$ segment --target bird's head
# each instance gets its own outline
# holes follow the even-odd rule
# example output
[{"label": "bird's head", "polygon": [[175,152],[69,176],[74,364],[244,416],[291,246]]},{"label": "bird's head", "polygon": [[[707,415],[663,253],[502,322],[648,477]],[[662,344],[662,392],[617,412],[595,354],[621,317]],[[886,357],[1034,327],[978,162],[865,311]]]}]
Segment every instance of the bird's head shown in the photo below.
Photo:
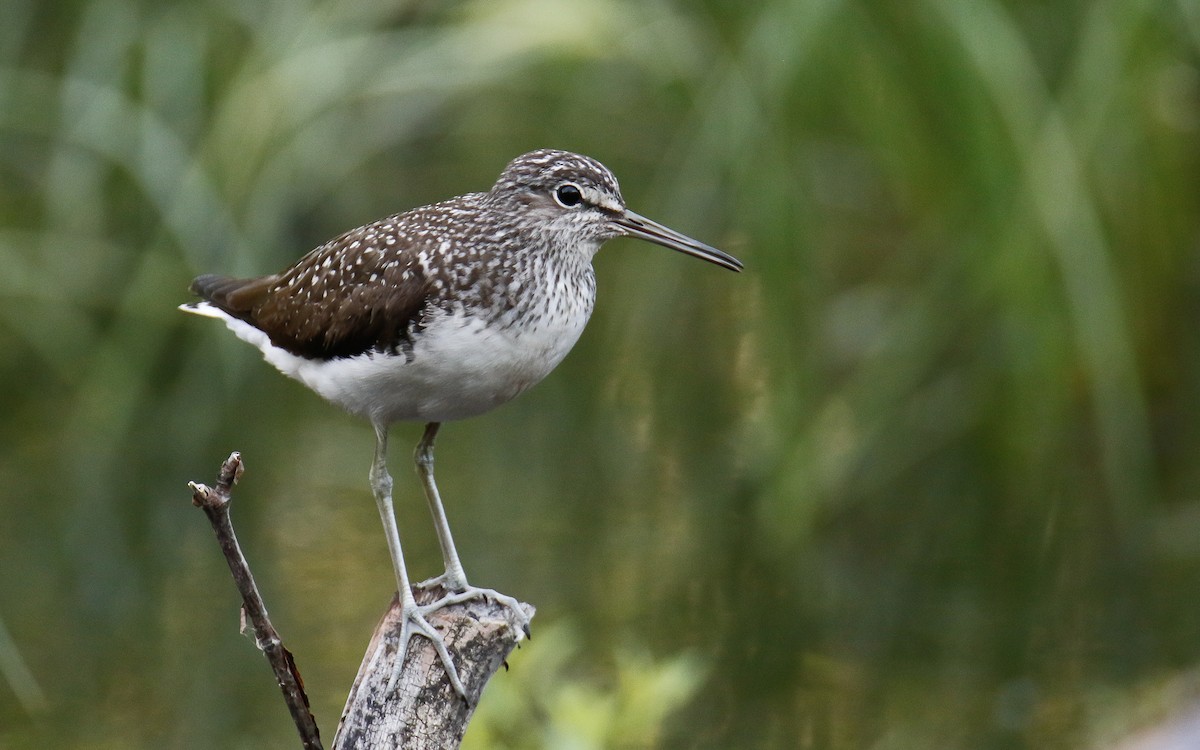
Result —
[{"label": "bird's head", "polygon": [[636,237],[713,263],[733,271],[740,271],[743,265],[734,257],[637,214],[627,208],[615,177],[607,167],[589,157],[565,151],[543,149],[523,154],[509,163],[487,196],[488,200],[497,203],[504,211],[521,216],[526,229],[543,235],[556,247],[586,247],[593,254],[604,241],[620,236]]}]

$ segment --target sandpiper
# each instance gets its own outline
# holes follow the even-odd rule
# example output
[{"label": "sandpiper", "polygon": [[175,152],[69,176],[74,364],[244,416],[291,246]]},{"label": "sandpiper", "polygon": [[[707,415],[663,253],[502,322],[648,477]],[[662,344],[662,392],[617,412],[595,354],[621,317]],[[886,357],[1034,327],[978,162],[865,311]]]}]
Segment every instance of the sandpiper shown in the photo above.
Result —
[{"label": "sandpiper", "polygon": [[[546,377],[576,343],[594,307],[595,287],[592,259],[604,241],[620,236],[637,237],[738,272],[743,266],[737,259],[626,209],[617,181],[608,169],[590,157],[557,150],[536,150],[513,159],[488,192],[471,193],[381,219],[345,233],[315,249],[279,274],[246,279],[203,274],[190,287],[203,301],[182,305],[181,310],[220,319],[240,338],[257,347],[270,365],[374,426],[376,445],[369,476],[392,558],[403,617],[395,670],[401,671],[408,641],[415,633],[432,640],[454,690],[467,696],[441,636],[425,616],[447,605],[478,597],[490,597],[511,608],[527,634],[529,620],[513,598],[469,584],[455,547],[434,477],[434,441],[441,423],[480,415],[506,402]],[[392,505],[392,480],[385,465],[389,425],[406,420],[427,424],[414,456],[444,556],[445,572],[435,580],[448,594],[425,606],[414,602]]]}]

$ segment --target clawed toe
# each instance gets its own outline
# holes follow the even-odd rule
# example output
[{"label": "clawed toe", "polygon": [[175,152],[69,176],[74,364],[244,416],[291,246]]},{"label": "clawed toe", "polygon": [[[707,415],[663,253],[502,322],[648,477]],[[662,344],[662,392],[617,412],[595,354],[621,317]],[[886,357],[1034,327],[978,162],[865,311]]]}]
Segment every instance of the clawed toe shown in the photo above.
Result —
[{"label": "clawed toe", "polygon": [[[416,635],[430,639],[455,691],[467,701],[467,695],[442,634],[429,623],[428,616],[448,606],[477,599],[490,599],[512,612],[519,630],[517,634],[518,639],[530,637],[530,618],[521,604],[514,598],[496,591],[472,586],[465,586],[459,590],[448,592],[431,603],[418,605],[410,599],[401,616],[401,629],[393,673],[387,685],[388,693],[392,692],[399,683],[410,639]],[[444,575],[418,584],[415,588],[429,590],[439,586],[444,588]]]},{"label": "clawed toe", "polygon": [[[526,638],[531,638],[530,625],[530,619],[521,603],[512,597],[494,590],[467,585],[460,589],[449,593],[429,604],[422,605],[418,608],[424,615],[450,605],[478,599],[485,599],[494,601],[512,612],[516,619],[522,635]],[[438,582],[440,586],[440,577],[424,583]]]},{"label": "clawed toe", "polygon": [[431,641],[455,692],[465,700],[469,700],[445,643],[443,636],[425,619],[425,614],[435,610],[428,607],[421,607],[413,605],[402,613],[401,633],[399,637],[393,672],[386,689],[389,694],[395,690],[403,670],[409,640],[415,635],[421,635]]}]

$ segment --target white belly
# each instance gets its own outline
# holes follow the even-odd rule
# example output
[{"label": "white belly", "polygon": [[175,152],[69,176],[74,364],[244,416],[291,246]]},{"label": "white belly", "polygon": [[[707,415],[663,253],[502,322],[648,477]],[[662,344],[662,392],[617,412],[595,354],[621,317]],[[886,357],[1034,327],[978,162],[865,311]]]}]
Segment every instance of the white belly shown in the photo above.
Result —
[{"label": "white belly", "polygon": [[564,358],[580,336],[591,310],[583,309],[558,320],[544,318],[531,330],[520,326],[486,326],[482,320],[457,313],[434,317],[415,338],[410,356],[372,353],[334,360],[307,360],[273,346],[263,332],[203,302],[187,311],[222,319],[237,336],[260,349],[269,363],[351,413],[380,424],[408,421],[441,422],[476,416],[503,404],[544,378]]}]

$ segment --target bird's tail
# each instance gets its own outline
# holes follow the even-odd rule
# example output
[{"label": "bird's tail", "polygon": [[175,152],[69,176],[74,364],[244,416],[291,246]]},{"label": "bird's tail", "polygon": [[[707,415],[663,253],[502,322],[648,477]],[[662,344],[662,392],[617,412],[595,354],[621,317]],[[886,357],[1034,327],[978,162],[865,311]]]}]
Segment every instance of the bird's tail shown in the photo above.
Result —
[{"label": "bird's tail", "polygon": [[192,283],[190,289],[193,293],[202,298],[203,302],[184,305],[179,308],[192,313],[214,317],[220,317],[211,308],[215,308],[235,317],[244,319],[253,312],[255,308],[278,278],[274,275],[247,279],[241,279],[213,274],[198,276]]}]

